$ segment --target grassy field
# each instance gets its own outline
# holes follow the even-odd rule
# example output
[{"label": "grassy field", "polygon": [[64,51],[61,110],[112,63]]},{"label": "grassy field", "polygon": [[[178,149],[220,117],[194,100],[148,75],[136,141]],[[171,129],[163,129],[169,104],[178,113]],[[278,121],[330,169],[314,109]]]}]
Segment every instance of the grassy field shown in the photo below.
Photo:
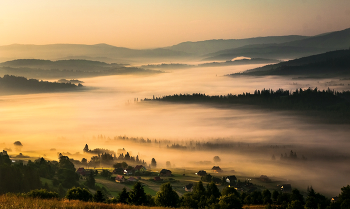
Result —
[{"label": "grassy field", "polygon": [[[139,180],[144,186],[145,192],[153,196],[159,191],[160,186],[164,183],[170,182],[174,190],[181,196],[186,193],[184,188],[186,184],[192,183],[194,184],[200,181],[201,177],[194,174],[199,171],[197,170],[171,168],[173,176],[169,177],[161,177],[162,181],[153,181],[154,176],[157,176],[157,171],[151,176],[141,176],[141,180]],[[117,183],[113,181],[104,178],[99,175],[95,177],[96,182],[99,186],[103,186],[110,192],[112,196],[116,196],[117,194],[121,192],[124,187],[129,191],[132,189],[133,185],[132,183]],[[256,176],[255,178],[247,176],[236,174],[236,176],[239,180],[243,182],[247,179],[250,179],[250,182],[254,184],[261,190],[268,189],[271,191],[278,189],[277,184],[288,183],[279,179],[272,179],[272,182],[261,182]],[[234,175],[235,173],[226,172],[224,173],[214,173],[207,169],[207,173],[219,178],[222,178],[222,176]],[[221,190],[225,187],[217,183],[218,188]],[[127,179],[130,177],[126,176],[124,177]],[[111,176],[116,176],[115,174]],[[162,169],[157,169],[158,170]]]},{"label": "grassy field", "polygon": [[[101,203],[85,202],[74,200],[71,201],[63,199],[64,200],[50,199],[51,200],[36,199],[19,197],[12,195],[0,195],[0,208],[9,209],[81,209],[85,208],[90,209],[147,209],[151,207],[141,206],[135,206],[120,204],[107,204]],[[158,209],[166,209],[161,207],[153,207],[151,208]]]},{"label": "grassy field", "polygon": [[[148,208],[157,209],[167,209],[163,207],[156,207],[136,206],[121,204],[109,204],[89,202],[85,202],[74,200],[69,201],[65,199],[60,200],[56,199],[45,200],[43,199],[36,199],[30,198],[18,197],[14,195],[0,195],[0,208],[9,209],[86,209],[144,209],[150,209]],[[243,206],[243,209],[263,209],[266,207],[263,205],[256,205],[252,206]]]}]

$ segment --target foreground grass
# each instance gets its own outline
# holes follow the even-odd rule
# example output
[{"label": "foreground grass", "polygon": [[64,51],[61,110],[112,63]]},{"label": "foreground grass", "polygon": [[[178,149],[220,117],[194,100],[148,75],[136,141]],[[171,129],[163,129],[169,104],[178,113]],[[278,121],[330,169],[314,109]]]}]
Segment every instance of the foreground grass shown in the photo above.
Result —
[{"label": "foreground grass", "polygon": [[[90,209],[146,209],[151,208],[144,206],[136,206],[120,204],[109,204],[89,202],[85,202],[74,200],[68,201],[70,200],[65,200],[51,199],[49,200],[18,197],[14,195],[0,195],[0,208],[3,209],[33,209],[52,209],[50,208],[59,209],[81,209],[85,208]],[[161,207],[152,207],[154,209],[166,209]]]}]

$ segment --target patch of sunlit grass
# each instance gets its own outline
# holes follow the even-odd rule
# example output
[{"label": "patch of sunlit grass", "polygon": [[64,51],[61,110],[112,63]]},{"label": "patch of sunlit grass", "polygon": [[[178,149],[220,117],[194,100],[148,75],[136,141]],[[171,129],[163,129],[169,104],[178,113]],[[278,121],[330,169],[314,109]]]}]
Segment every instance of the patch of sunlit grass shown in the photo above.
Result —
[{"label": "patch of sunlit grass", "polygon": [[[48,200],[42,199],[37,199],[20,197],[13,195],[0,195],[0,204],[1,208],[6,209],[20,209],[18,208],[25,209],[48,209],[52,208],[59,209],[81,209],[85,208],[90,209],[146,209],[151,208],[144,206],[136,206],[121,204],[107,204],[103,203],[85,202],[74,200],[69,201],[65,199],[64,200],[52,199]],[[156,209],[162,209],[162,207],[151,207]]]}]

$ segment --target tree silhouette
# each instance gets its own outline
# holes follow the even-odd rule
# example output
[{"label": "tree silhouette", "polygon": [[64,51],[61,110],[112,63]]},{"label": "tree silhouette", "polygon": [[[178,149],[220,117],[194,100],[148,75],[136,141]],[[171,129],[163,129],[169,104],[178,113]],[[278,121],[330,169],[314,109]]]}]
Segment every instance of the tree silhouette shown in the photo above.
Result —
[{"label": "tree silhouette", "polygon": [[166,183],[161,185],[160,189],[157,193],[155,197],[155,202],[157,206],[170,207],[177,207],[179,203],[179,197],[177,193],[173,190],[171,185],[169,184],[171,183]]},{"label": "tree silhouette", "polygon": [[137,205],[146,205],[147,203],[147,198],[142,185],[140,182],[137,182],[133,187],[133,188],[129,193],[129,200],[128,200],[130,204]]}]

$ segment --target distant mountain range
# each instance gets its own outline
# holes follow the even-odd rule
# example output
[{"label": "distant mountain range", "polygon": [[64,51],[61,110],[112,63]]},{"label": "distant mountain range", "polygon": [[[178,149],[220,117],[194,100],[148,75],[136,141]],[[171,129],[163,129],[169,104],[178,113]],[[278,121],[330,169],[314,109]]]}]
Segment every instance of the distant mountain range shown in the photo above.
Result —
[{"label": "distant mountain range", "polygon": [[288,75],[299,76],[324,77],[339,77],[344,78],[344,76],[350,76],[350,49],[348,50],[338,50],[310,56],[270,65],[265,66],[253,69],[240,73],[231,74],[231,76],[239,76],[243,75],[252,76],[275,75],[288,76]]},{"label": "distant mountain range", "polygon": [[61,44],[39,45],[17,44],[0,46],[0,60],[27,59],[48,59],[52,60],[67,59],[85,59],[108,62],[130,63],[137,62],[147,63],[154,62],[169,62],[184,60],[197,60],[220,61],[225,61],[242,56],[253,58],[278,59],[292,59],[321,53],[334,50],[350,48],[350,28],[341,31],[331,32],[322,34],[315,36],[300,36],[296,35],[280,36],[259,37],[242,39],[225,39],[209,40],[194,42],[184,42],[173,46],[151,49],[131,49],[123,47],[118,47],[106,44],[87,45],[81,44]]},{"label": "distant mountain range", "polygon": [[237,48],[222,50],[211,54],[207,54],[205,60],[229,60],[235,57],[244,56],[254,58],[262,58],[285,59],[292,59],[315,54],[323,53],[329,51],[343,49],[348,49],[350,46],[350,28],[340,31],[332,32],[315,36],[287,42],[283,43],[266,44],[262,44],[248,45]]},{"label": "distant mountain range", "polygon": [[275,44],[288,42],[292,41],[301,40],[307,38],[307,36],[289,35],[291,36],[278,36],[260,37],[241,39],[225,39],[209,40],[193,42],[185,42],[165,48],[165,49],[169,49],[175,51],[184,52],[199,55],[203,55],[216,52],[222,50],[237,48],[242,47],[247,45],[260,44]]}]

